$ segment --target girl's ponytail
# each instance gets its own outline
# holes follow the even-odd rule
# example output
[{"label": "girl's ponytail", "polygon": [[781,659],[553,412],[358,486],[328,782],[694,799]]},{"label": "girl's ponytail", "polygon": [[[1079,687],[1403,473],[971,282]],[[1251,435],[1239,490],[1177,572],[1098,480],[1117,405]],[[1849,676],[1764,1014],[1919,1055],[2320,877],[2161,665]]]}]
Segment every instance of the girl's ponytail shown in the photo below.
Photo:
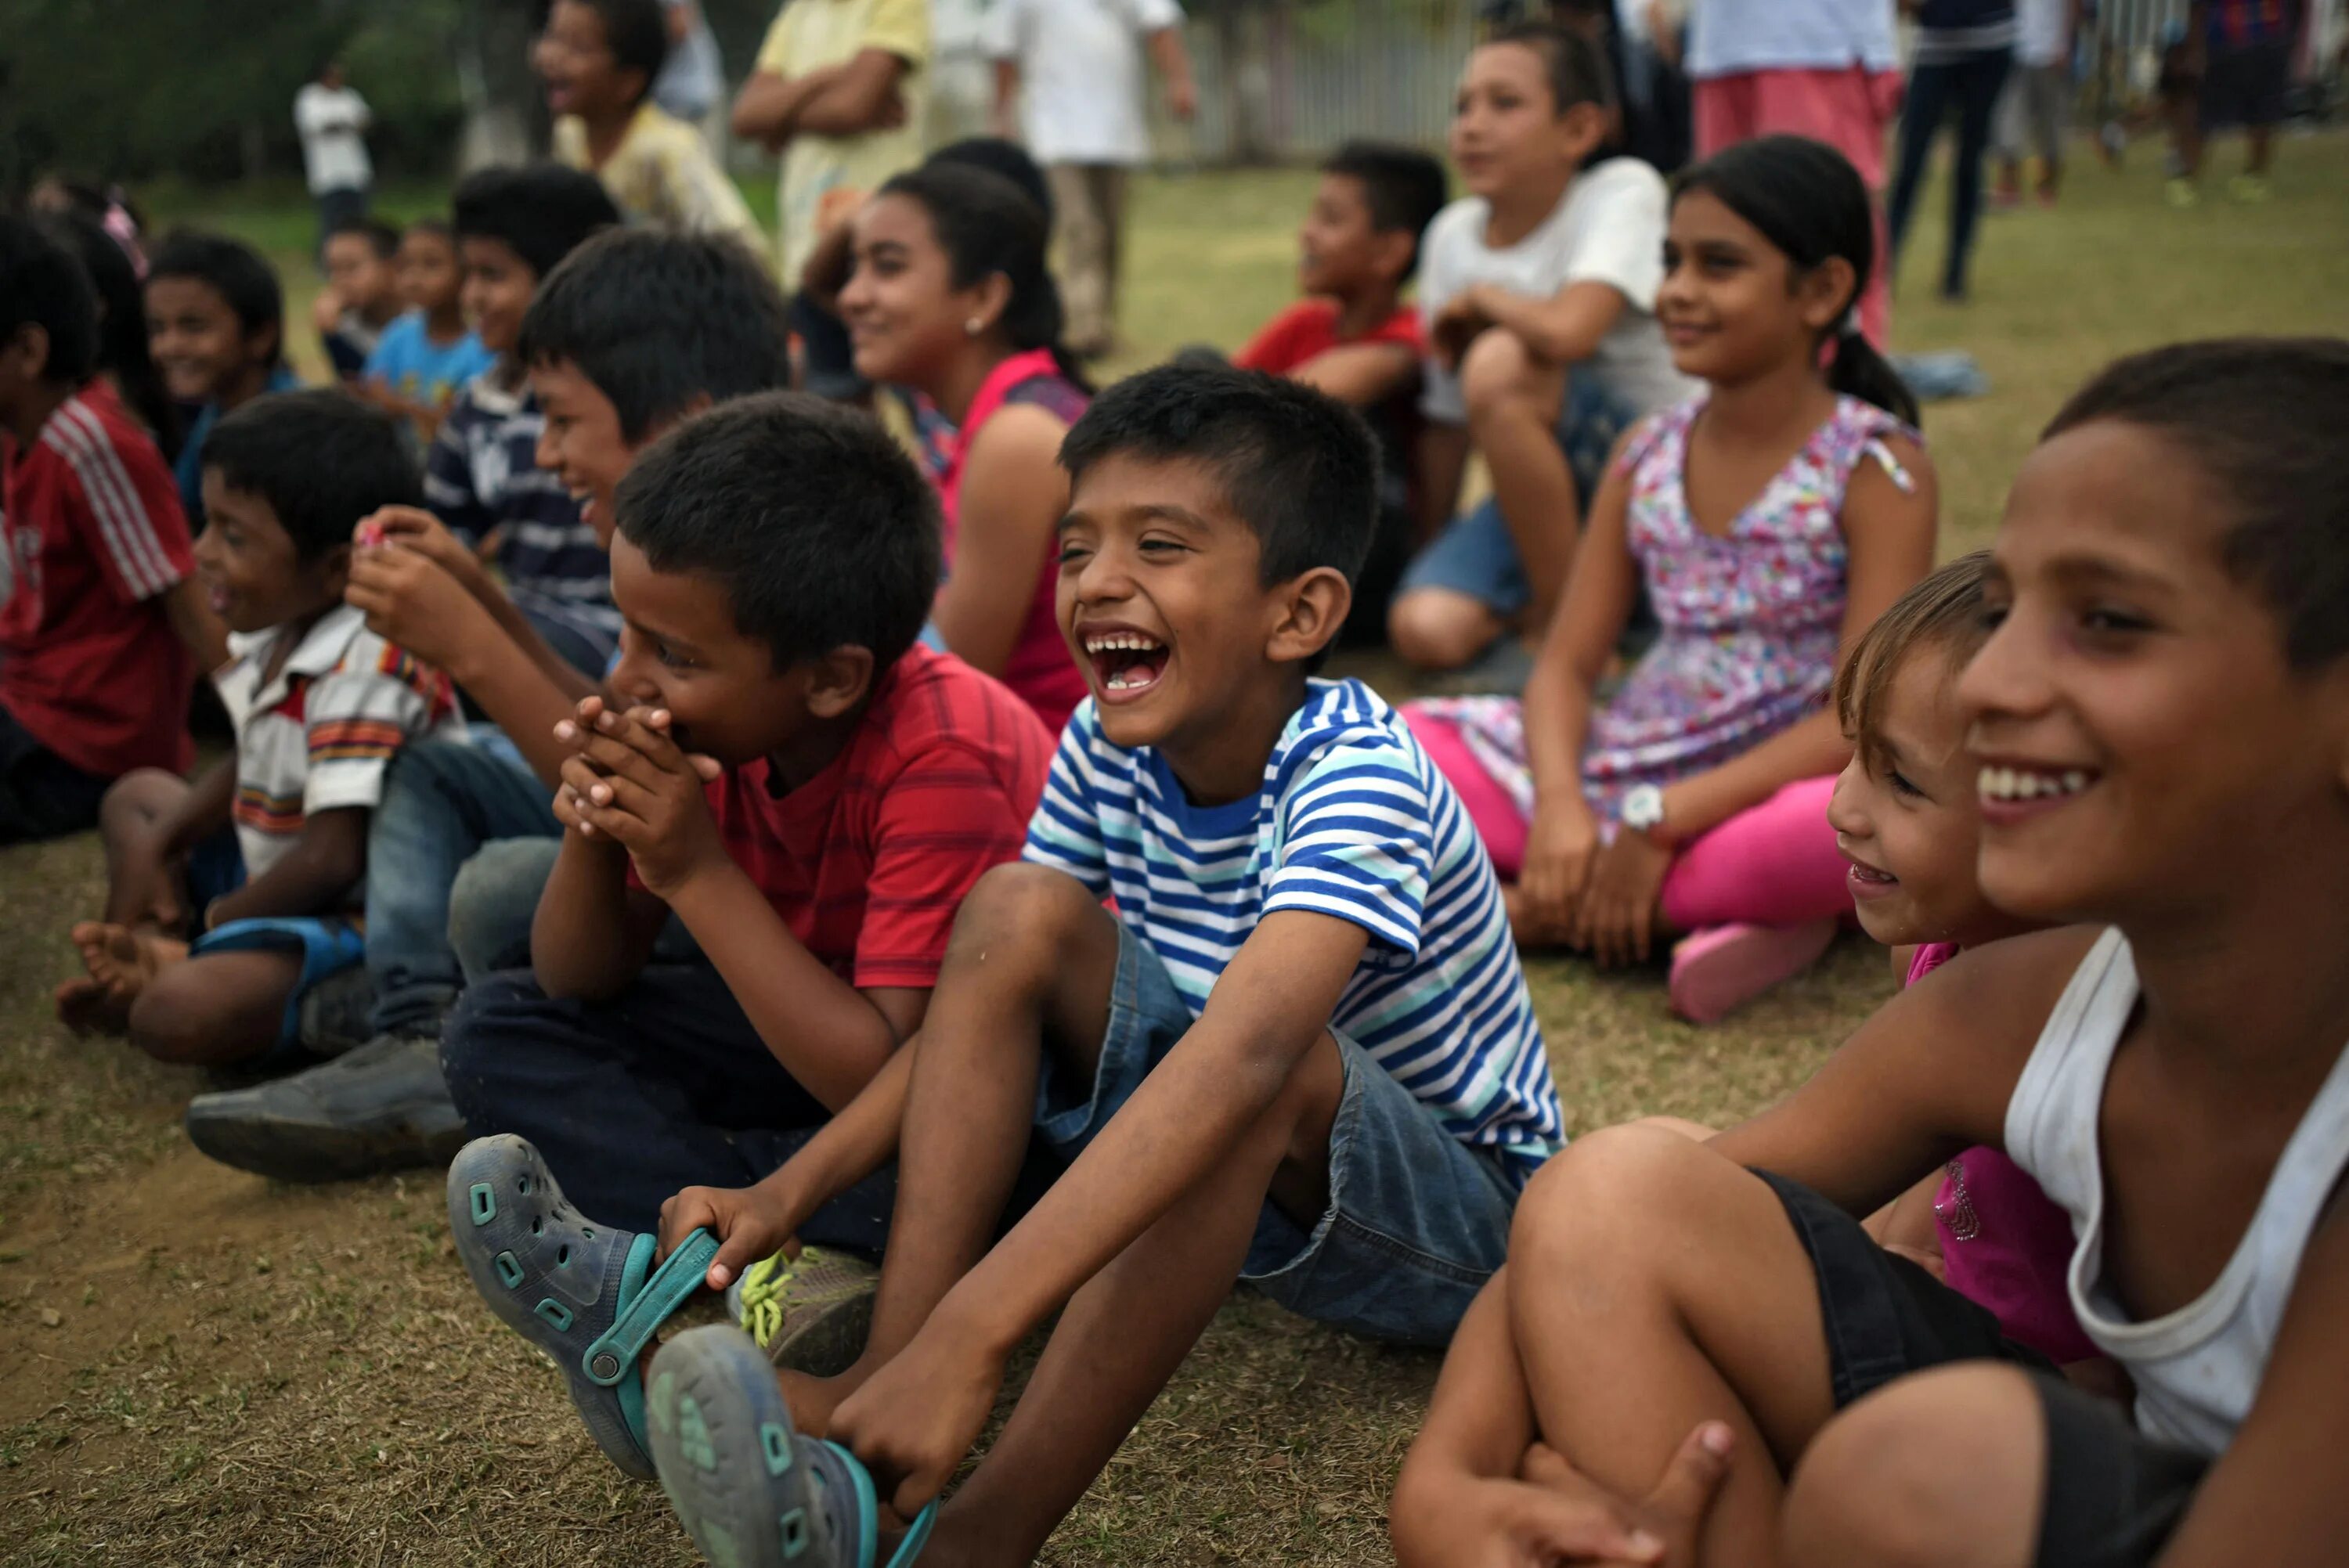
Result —
[{"label": "girl's ponytail", "polygon": [[1913,428],[1920,423],[1920,410],[1912,392],[1889,360],[1850,323],[1831,343],[1827,373],[1827,383],[1834,391],[1859,398],[1887,411]]},{"label": "girl's ponytail", "polygon": [[1828,383],[1836,391],[1866,400],[1914,427],[1920,418],[1916,400],[1891,365],[1858,331],[1855,312],[1877,266],[1874,210],[1865,184],[1844,154],[1823,143],[1795,136],[1775,135],[1738,143],[1683,172],[1674,185],[1675,198],[1698,190],[1712,195],[1753,226],[1802,273],[1839,256],[1853,272],[1853,291],[1828,346]]}]

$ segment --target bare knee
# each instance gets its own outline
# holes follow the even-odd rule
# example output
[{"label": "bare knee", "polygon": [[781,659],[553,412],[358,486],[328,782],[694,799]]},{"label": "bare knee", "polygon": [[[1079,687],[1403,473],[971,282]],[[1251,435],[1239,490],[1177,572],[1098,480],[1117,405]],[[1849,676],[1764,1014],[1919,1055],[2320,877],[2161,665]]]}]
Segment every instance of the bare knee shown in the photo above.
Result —
[{"label": "bare knee", "polygon": [[1564,387],[1561,368],[1539,356],[1521,336],[1505,328],[1492,327],[1478,335],[1461,360],[1460,374],[1462,396],[1472,422],[1507,408],[1526,407],[1553,418]]},{"label": "bare knee", "polygon": [[978,879],[957,910],[946,962],[957,967],[985,965],[991,972],[1008,965],[1040,977],[1050,973],[1069,944],[1112,922],[1093,893],[1071,875],[1050,867],[1026,862],[1009,862],[991,868]]},{"label": "bare knee", "polygon": [[1599,1131],[1577,1140],[1551,1159],[1531,1181],[1516,1208],[1508,1255],[1528,1274],[1550,1274],[1551,1269],[1588,1269],[1592,1249],[1609,1250],[1624,1243],[1641,1253],[1651,1253],[1660,1226],[1676,1231],[1702,1221],[1715,1204],[1723,1180],[1742,1175],[1735,1166],[1678,1130],[1637,1122]]},{"label": "bare knee", "polygon": [[2044,1467],[2044,1423],[2027,1375],[2013,1367],[1979,1363],[1941,1368],[1907,1377],[1858,1402],[1820,1429],[1794,1473],[1782,1520],[1783,1560],[1796,1564],[1873,1563],[1888,1568],[2017,1568],[2030,1561],[2036,1535]]},{"label": "bare knee", "polygon": [[108,789],[101,801],[98,823],[109,842],[119,842],[126,835],[144,829],[174,804],[189,787],[179,776],[160,769],[140,768],[127,773]]},{"label": "bare knee", "polygon": [[160,1061],[178,1065],[206,1065],[243,1054],[228,1048],[228,1021],[219,1005],[218,987],[206,980],[202,961],[189,961],[163,970],[146,982],[132,1005],[126,1023],[129,1039],[142,1051]]},{"label": "bare knee", "polygon": [[1417,668],[1438,671],[1459,668],[1474,661],[1505,629],[1488,607],[1470,596],[1450,589],[1429,587],[1405,591],[1392,601],[1388,614],[1389,639],[1397,655]]}]

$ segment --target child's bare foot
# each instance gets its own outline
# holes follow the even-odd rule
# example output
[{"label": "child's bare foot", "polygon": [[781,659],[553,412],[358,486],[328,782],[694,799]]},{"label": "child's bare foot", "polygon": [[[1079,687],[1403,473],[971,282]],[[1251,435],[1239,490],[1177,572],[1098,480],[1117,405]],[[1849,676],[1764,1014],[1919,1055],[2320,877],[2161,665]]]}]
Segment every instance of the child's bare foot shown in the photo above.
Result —
[{"label": "child's bare foot", "polygon": [[833,1412],[863,1386],[879,1367],[861,1357],[845,1370],[831,1377],[819,1377],[788,1368],[776,1368],[776,1377],[792,1415],[793,1425],[801,1431],[813,1435],[827,1434]]},{"label": "child's bare foot", "polygon": [[57,1017],[77,1037],[97,1034],[121,1034],[127,1026],[127,1005],[119,1008],[111,1007],[106,988],[96,979],[88,974],[67,980],[57,986],[54,995]]},{"label": "child's bare foot", "polygon": [[87,921],[73,927],[72,936],[91,978],[104,994],[107,1016],[119,1012],[126,1025],[129,1008],[149,982],[164,968],[187,959],[189,944],[114,924]]}]

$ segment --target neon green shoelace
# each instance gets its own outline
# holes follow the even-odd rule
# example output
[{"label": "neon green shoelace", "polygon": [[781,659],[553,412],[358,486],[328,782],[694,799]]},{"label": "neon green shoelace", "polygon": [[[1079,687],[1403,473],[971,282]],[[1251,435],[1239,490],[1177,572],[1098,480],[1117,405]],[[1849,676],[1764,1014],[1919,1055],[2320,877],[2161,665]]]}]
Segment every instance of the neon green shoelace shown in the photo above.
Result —
[{"label": "neon green shoelace", "polygon": [[[752,1264],[744,1273],[740,1295],[740,1311],[739,1325],[762,1349],[769,1348],[781,1329],[792,1302],[790,1293],[798,1264],[785,1254],[779,1253]],[[819,1248],[804,1247],[798,1261],[812,1265],[822,1262],[824,1254]]]}]

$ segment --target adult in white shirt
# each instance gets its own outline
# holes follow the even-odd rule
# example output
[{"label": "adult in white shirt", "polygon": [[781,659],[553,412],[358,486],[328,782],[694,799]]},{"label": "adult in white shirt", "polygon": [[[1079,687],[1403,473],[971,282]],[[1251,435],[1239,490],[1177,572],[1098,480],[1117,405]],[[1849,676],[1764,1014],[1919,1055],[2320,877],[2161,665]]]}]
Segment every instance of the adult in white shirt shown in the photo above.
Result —
[{"label": "adult in white shirt", "polygon": [[[1806,136],[1835,147],[1850,160],[1872,192],[1886,185],[1885,139],[1902,93],[1893,0],[1696,0],[1690,12],[1687,69],[1692,81],[1695,148],[1700,160],[1739,141],[1780,132]],[[1866,335],[1880,350],[1889,327],[1888,269],[1878,268],[1859,304]],[[1878,254],[1890,253],[1881,224]]]},{"label": "adult in white shirt", "polygon": [[294,106],[294,119],[303,150],[307,184],[316,204],[319,222],[317,251],[321,254],[326,238],[338,227],[366,217],[373,171],[364,136],[371,122],[371,112],[364,98],[346,83],[340,62],[329,59],[313,80],[298,90]]},{"label": "adult in white shirt", "polygon": [[1061,276],[1070,324],[1064,340],[1072,352],[1085,356],[1105,355],[1112,346],[1127,170],[1149,159],[1143,59],[1145,50],[1164,79],[1170,112],[1185,120],[1196,111],[1196,91],[1181,30],[1183,14],[1175,0],[995,0],[987,14],[984,46],[995,64],[997,119],[1002,134],[1011,135],[1015,102],[1023,140],[1046,172],[1053,191],[1062,260]]},{"label": "adult in white shirt", "polygon": [[2054,205],[2061,184],[2064,140],[2070,115],[2072,44],[2079,19],[2082,0],[2021,0],[2017,6],[2018,32],[2013,64],[2000,101],[1993,128],[1993,150],[2001,166],[1992,204],[2012,207],[2021,201],[2023,163],[2027,154],[2036,152],[2041,165],[2036,194],[2042,205]]}]

